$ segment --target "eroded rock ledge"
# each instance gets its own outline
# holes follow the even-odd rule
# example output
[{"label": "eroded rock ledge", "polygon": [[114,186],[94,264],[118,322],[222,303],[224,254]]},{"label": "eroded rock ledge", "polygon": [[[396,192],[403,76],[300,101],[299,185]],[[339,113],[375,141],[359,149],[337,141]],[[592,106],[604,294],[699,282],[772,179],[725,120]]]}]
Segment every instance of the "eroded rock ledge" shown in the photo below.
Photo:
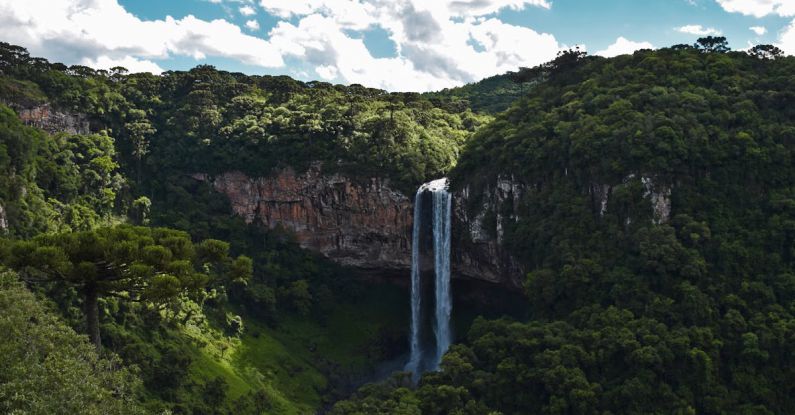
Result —
[{"label": "eroded rock ledge", "polygon": [[387,180],[373,178],[363,181],[356,181],[339,174],[323,175],[319,165],[315,164],[305,173],[297,173],[291,168],[284,169],[268,177],[251,178],[240,172],[227,172],[211,179],[203,175],[194,175],[195,179],[211,181],[216,190],[228,196],[234,213],[244,218],[246,222],[272,228],[279,226],[293,232],[302,247],[317,251],[343,265],[365,268],[376,268],[396,270],[408,269],[410,265],[412,210],[412,201],[401,193],[390,188]]},{"label": "eroded rock ledge", "polygon": [[[343,265],[409,275],[411,256],[411,234],[413,219],[413,201],[398,191],[391,188],[388,180],[375,177],[354,179],[341,174],[323,174],[319,164],[314,164],[307,172],[299,173],[290,168],[282,169],[267,177],[250,177],[238,171],[232,171],[213,177],[202,174],[192,175],[195,179],[212,183],[215,190],[226,195],[229,199],[234,213],[249,223],[273,229],[280,226],[292,232],[302,247],[316,251]],[[520,192],[516,184],[512,187],[501,182],[487,190],[482,211],[472,215],[462,208],[467,203],[468,191],[453,193],[453,231],[455,239],[452,257],[452,271],[455,278],[468,278],[491,282],[511,288],[519,288],[523,274],[514,260],[504,252],[500,245],[499,234],[494,236],[483,230],[485,222],[515,220],[495,213],[505,211],[494,207],[510,200],[511,204],[518,203]],[[486,215],[497,215],[493,219]]]},{"label": "eroded rock ledge", "polygon": [[7,105],[15,110],[18,114],[20,119],[24,124],[36,127],[53,134],[63,132],[71,134],[79,134],[86,135],[91,133],[89,120],[87,115],[81,113],[71,112],[54,107],[48,103],[31,105],[23,102],[16,102],[3,99],[0,99],[0,103]]}]

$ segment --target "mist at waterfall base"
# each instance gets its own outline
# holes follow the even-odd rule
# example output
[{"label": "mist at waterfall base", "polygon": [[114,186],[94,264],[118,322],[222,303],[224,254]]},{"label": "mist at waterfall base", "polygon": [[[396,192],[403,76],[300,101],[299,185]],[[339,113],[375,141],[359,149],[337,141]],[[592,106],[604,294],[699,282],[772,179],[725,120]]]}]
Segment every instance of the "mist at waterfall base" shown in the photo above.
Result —
[{"label": "mist at waterfall base", "polygon": [[[421,185],[416,194],[415,199],[412,240],[410,356],[404,370],[412,372],[415,379],[425,370],[437,370],[442,357],[449,347],[453,338],[450,324],[452,305],[450,274],[451,208],[452,199],[448,189],[448,180],[444,178]],[[434,273],[433,296],[428,295],[424,288],[422,270],[423,248],[427,228],[431,230],[433,255]],[[425,215],[425,208],[429,196],[431,215]],[[429,326],[432,327],[433,336],[430,336]],[[431,304],[434,312],[429,314]]]}]

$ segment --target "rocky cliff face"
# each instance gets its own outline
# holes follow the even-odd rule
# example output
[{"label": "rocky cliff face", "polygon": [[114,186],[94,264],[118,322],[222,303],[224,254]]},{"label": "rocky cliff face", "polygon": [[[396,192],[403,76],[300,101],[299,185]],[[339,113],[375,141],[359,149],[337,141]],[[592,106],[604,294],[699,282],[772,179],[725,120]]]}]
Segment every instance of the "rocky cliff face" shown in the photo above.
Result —
[{"label": "rocky cliff face", "polygon": [[2,100],[2,102],[12,108],[19,114],[19,118],[27,125],[39,128],[53,134],[60,132],[64,132],[72,134],[90,134],[90,126],[88,118],[85,114],[70,112],[54,108],[48,103],[32,106],[17,102],[13,102],[6,100]]},{"label": "rocky cliff face", "polygon": [[[198,174],[194,175],[194,179],[211,182],[216,190],[228,196],[234,213],[244,218],[247,223],[273,228],[280,226],[292,232],[302,247],[316,251],[337,262],[345,265],[408,275],[411,263],[411,235],[413,219],[413,201],[390,187],[388,181],[379,178],[355,179],[339,174],[323,174],[319,165],[313,165],[306,173],[297,173],[292,169],[281,170],[268,177],[251,178],[240,172],[230,172],[214,177]],[[517,205],[522,191],[517,184],[501,181],[488,190],[483,202],[483,209],[473,216],[464,209],[470,195],[469,189],[453,194],[453,218],[454,250],[452,254],[453,277],[482,280],[518,289],[522,273],[515,261],[506,254],[500,245],[502,220],[516,220],[498,213],[494,207],[506,203]],[[498,233],[494,236],[486,230],[486,222],[498,224]],[[424,268],[433,267],[429,262]]]},{"label": "rocky cliff face", "polygon": [[59,110],[52,108],[49,103],[36,107],[18,110],[19,115],[21,120],[27,124],[40,128],[52,134],[59,132],[64,132],[72,134],[90,134],[89,122],[87,118],[84,114],[72,113]]},{"label": "rocky cliff face", "polygon": [[[656,224],[666,223],[670,220],[671,212],[671,197],[672,189],[670,185],[660,184],[650,177],[644,176],[640,176],[640,180],[643,187],[643,197],[650,201],[653,213],[653,222]],[[592,184],[588,190],[596,209],[597,209],[602,217],[607,212],[609,200],[614,190],[625,185],[631,180],[636,179],[636,175],[630,174],[620,184],[612,186],[607,184]]]},{"label": "rocky cliff face", "polygon": [[[377,177],[355,179],[339,174],[324,174],[316,163],[306,172],[300,174],[289,168],[279,171],[268,177],[251,178],[240,172],[229,172],[213,178],[198,173],[194,178],[212,183],[216,190],[228,196],[234,213],[244,218],[246,222],[270,228],[282,227],[294,234],[302,247],[316,251],[341,264],[361,268],[397,272],[408,277],[411,263],[411,235],[413,219],[413,201],[390,187],[388,181]],[[512,221],[517,221],[520,204],[529,187],[511,176],[499,176],[476,190],[469,184],[453,193],[452,244],[452,269],[454,278],[466,278],[494,283],[512,289],[521,289],[526,273],[520,264],[503,246],[505,225]],[[654,183],[651,178],[640,176],[645,197],[650,201],[656,224],[668,221],[671,212],[670,187]],[[588,189],[596,212],[605,215],[613,190],[625,183],[616,185],[594,184]],[[430,255],[424,255],[429,261],[421,266],[431,271]],[[630,176],[625,181],[636,177]]]},{"label": "rocky cliff face", "polygon": [[212,179],[196,174],[197,179],[211,181],[216,190],[228,196],[235,214],[242,216],[248,222],[271,228],[279,226],[293,232],[301,246],[314,250],[342,264],[356,267],[395,270],[409,269],[410,265],[412,210],[412,201],[399,192],[390,188],[387,181],[378,178],[356,181],[339,174],[323,175],[319,165],[314,165],[307,172],[299,174],[292,169],[284,169],[269,177],[251,178],[239,172],[228,172]]},{"label": "rocky cliff face", "polygon": [[453,194],[454,201],[453,236],[453,267],[456,274],[500,284],[510,288],[521,289],[525,272],[517,261],[503,248],[504,226],[507,221],[518,221],[517,214],[521,197],[527,188],[513,177],[499,176],[495,182],[486,185],[480,192],[476,200],[473,189],[468,185]]},{"label": "rocky cliff face", "polygon": [[4,234],[8,232],[9,225],[4,207],[0,204],[0,235]]}]

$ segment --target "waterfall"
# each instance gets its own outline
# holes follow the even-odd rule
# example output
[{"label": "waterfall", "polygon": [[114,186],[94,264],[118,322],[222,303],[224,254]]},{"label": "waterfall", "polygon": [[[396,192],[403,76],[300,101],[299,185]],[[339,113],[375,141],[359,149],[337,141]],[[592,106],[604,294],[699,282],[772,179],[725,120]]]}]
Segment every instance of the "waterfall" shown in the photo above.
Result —
[{"label": "waterfall", "polygon": [[420,240],[422,197],[423,188],[421,186],[417,191],[415,197],[413,222],[412,237],[412,254],[411,277],[411,326],[410,349],[410,358],[405,369],[415,374],[419,372],[419,366],[422,354],[420,341],[421,329],[421,296],[420,273]]},{"label": "waterfall", "polygon": [[433,225],[434,264],[435,268],[435,323],[436,351],[436,359],[433,369],[437,369],[443,355],[449,347],[452,340],[450,329],[450,320],[452,308],[450,281],[450,266],[451,196],[446,187],[446,179],[444,179],[444,186],[433,191],[433,210],[434,214]]},{"label": "waterfall", "polygon": [[436,348],[433,356],[432,369],[438,369],[442,357],[452,343],[452,335],[450,327],[450,320],[452,309],[452,302],[450,281],[451,219],[451,196],[447,189],[448,183],[447,178],[442,178],[422,185],[417,191],[415,198],[412,240],[411,295],[411,320],[410,357],[405,369],[412,372],[416,378],[423,368],[423,362],[426,358],[422,343],[422,288],[420,270],[421,253],[420,248],[421,236],[422,196],[425,191],[430,192],[432,197],[432,221],[435,281],[435,308],[433,324]]}]

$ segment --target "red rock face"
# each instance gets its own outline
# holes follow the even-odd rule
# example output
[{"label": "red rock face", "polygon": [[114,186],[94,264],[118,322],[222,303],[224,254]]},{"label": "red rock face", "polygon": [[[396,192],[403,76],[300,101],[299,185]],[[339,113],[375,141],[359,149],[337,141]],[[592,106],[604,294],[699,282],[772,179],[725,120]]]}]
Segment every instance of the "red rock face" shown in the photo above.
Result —
[{"label": "red rock face", "polygon": [[[411,262],[411,242],[413,203],[408,197],[389,187],[388,181],[380,178],[354,179],[339,174],[323,175],[319,165],[315,165],[306,172],[299,174],[289,167],[268,177],[251,178],[240,172],[228,172],[212,179],[202,174],[193,175],[198,180],[212,182],[215,189],[229,197],[233,211],[248,223],[273,229],[280,226],[293,233],[302,247],[318,252],[336,262],[350,266],[381,271],[393,271],[408,278]],[[511,289],[520,289],[524,273],[516,262],[501,246],[501,224],[507,220],[516,220],[513,216],[502,216],[497,212],[505,211],[498,206],[518,204],[521,191],[520,186],[503,180],[486,189],[482,208],[475,212],[466,212],[463,207],[469,197],[469,189],[453,194],[453,228],[452,269],[454,278],[470,278],[498,284]],[[493,233],[483,229],[487,214],[497,215],[491,222],[498,224]],[[432,256],[425,254],[422,266],[426,273],[432,271]]]},{"label": "red rock face", "polygon": [[319,166],[315,165],[306,172],[299,175],[289,167],[269,177],[251,178],[240,172],[228,172],[213,179],[214,188],[229,197],[234,213],[244,218],[247,223],[253,223],[272,228],[280,226],[293,232],[302,247],[317,251],[341,264],[365,268],[396,269],[408,269],[410,264],[412,213],[412,203],[407,197],[389,187],[387,181],[377,178],[357,182],[338,174],[322,175]]}]

